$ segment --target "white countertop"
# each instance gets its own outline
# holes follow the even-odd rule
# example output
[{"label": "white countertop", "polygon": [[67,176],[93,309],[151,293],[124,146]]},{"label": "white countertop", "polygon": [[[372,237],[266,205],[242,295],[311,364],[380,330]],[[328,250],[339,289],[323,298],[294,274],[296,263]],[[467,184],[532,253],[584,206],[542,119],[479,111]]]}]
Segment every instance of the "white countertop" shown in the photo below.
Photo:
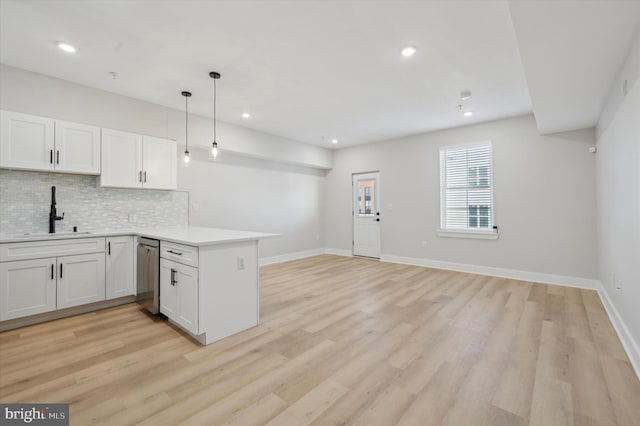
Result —
[{"label": "white countertop", "polygon": [[215,228],[192,226],[179,226],[175,227],[166,227],[149,229],[107,230],[92,231],[88,233],[60,233],[52,234],[44,233],[22,234],[0,234],[0,243],[9,243],[78,238],[104,237],[128,235],[140,236],[194,246],[203,246],[253,240],[257,240],[279,236],[278,234],[231,230]]}]

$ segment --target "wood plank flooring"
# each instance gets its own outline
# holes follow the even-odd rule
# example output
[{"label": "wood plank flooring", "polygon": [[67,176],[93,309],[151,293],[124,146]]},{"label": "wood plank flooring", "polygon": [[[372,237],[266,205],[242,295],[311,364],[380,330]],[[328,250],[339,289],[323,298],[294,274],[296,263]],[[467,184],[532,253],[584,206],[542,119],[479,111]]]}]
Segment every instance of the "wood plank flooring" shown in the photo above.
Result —
[{"label": "wood plank flooring", "polygon": [[590,291],[353,258],[324,255],[261,268],[261,325],[203,348],[169,324],[148,315],[132,304],[0,333],[0,402],[70,402],[71,425],[103,424],[108,425],[352,425],[640,425],[640,384],[595,292]]}]

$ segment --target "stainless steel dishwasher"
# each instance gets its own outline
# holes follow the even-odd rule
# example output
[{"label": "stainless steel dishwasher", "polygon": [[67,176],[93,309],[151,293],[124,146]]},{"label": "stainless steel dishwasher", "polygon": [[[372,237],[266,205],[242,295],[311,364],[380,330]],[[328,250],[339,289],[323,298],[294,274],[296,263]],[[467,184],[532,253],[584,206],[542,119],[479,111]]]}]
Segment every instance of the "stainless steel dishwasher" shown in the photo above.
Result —
[{"label": "stainless steel dishwasher", "polygon": [[138,237],[137,256],[137,300],[139,304],[153,314],[159,314],[159,261],[160,253],[158,240],[151,239],[142,237]]}]

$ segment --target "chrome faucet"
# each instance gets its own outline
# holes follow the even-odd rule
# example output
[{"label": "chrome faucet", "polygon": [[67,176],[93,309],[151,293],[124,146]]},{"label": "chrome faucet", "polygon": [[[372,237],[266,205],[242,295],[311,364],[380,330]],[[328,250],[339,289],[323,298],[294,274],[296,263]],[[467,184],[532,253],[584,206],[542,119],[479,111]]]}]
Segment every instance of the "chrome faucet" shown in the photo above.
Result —
[{"label": "chrome faucet", "polygon": [[56,233],[55,226],[55,222],[59,220],[64,220],[64,212],[61,216],[57,216],[56,201],[56,187],[52,185],[51,192],[51,203],[49,217],[49,233]]}]

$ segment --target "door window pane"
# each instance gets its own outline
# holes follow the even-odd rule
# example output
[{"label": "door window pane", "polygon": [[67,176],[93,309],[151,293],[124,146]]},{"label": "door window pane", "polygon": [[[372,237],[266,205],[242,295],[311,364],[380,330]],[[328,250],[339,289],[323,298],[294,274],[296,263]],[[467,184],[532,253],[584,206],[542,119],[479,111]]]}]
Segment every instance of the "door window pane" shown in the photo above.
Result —
[{"label": "door window pane", "polygon": [[357,214],[360,216],[371,216],[375,215],[376,211],[375,190],[375,180],[371,179],[357,181],[358,191],[358,209]]}]

